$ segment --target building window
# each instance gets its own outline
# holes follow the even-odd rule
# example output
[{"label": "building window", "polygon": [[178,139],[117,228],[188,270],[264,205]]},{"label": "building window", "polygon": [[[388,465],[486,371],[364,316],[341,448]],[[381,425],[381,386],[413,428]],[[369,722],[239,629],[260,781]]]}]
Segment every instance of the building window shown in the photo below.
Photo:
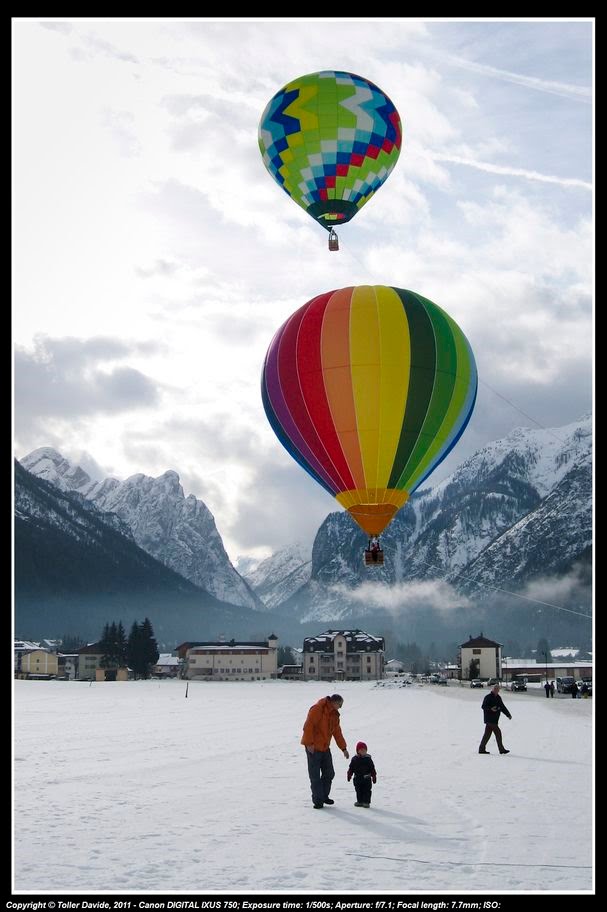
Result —
[{"label": "building window", "polygon": [[479,648],[473,648],[472,651],[473,655],[480,655],[481,653],[481,649]]}]

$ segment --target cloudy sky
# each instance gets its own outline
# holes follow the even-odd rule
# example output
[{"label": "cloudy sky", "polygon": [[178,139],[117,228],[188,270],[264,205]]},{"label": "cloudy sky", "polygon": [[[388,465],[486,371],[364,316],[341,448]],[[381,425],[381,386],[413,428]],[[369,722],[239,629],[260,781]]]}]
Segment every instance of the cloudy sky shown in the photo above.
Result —
[{"label": "cloudy sky", "polygon": [[[479,372],[479,395],[471,423],[454,451],[432,476],[438,481],[480,446],[521,426],[559,427],[591,409],[593,386],[593,20],[321,20],[13,19],[13,24],[13,258],[14,442],[17,459],[39,446],[52,446],[99,478],[177,470],[186,494],[194,493],[210,507],[231,558],[264,555],[298,538],[309,544],[322,519],[338,506],[284,451],[267,423],[259,392],[263,358],[275,331],[293,311],[320,292],[355,284],[384,284],[416,290],[450,312],[472,344]],[[329,254],[326,232],[282,192],[263,167],[257,143],[258,120],[271,96],[293,77],[324,69],[344,69],[376,82],[396,104],[404,126],[404,146],[393,174],[353,221],[339,229],[341,251]]]}]

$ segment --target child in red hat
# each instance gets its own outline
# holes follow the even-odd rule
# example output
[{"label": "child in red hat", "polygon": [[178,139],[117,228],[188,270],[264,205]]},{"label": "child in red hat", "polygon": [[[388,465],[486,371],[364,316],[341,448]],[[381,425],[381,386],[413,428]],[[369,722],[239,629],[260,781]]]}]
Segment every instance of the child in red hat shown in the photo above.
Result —
[{"label": "child in red hat", "polygon": [[354,784],[357,799],[354,806],[369,808],[371,799],[372,783],[376,783],[377,773],[371,755],[367,753],[367,746],[364,742],[359,741],[356,746],[356,754],[352,757],[347,774],[348,782],[354,777]]}]

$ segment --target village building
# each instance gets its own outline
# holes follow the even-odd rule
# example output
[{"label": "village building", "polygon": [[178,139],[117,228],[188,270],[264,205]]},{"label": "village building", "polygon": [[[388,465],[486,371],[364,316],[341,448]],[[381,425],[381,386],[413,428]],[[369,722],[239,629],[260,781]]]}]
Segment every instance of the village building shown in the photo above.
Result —
[{"label": "village building", "polygon": [[383,638],[373,636],[358,629],[353,630],[329,630],[318,636],[305,638],[303,647],[304,665],[304,680],[378,680],[384,678],[385,642]]},{"label": "village building", "polygon": [[151,670],[152,676],[158,678],[173,678],[178,677],[182,663],[180,657],[170,654],[160,654],[156,663]]},{"label": "village building", "polygon": [[481,634],[474,638],[470,635],[469,640],[459,645],[461,676],[462,680],[502,678],[502,664],[501,653],[502,645],[486,637]]},{"label": "village building", "polygon": [[295,664],[284,664],[279,670],[279,677],[284,680],[296,680],[303,681],[303,665]]},{"label": "village building", "polygon": [[58,658],[56,653],[52,653],[45,649],[38,648],[21,653],[20,671],[17,676],[27,678],[46,678],[57,677],[58,671]]},{"label": "village building", "polygon": [[502,657],[502,679],[504,683],[523,678],[530,683],[537,683],[546,680],[550,681],[563,676],[573,677],[576,681],[587,680],[592,680],[593,674],[593,661],[577,661],[569,659],[565,661],[552,658],[552,661],[547,663],[541,660],[512,658]]},{"label": "village building", "polygon": [[278,651],[278,638],[272,633],[266,641],[254,642],[232,640],[228,642],[222,641],[186,642],[179,645],[175,651],[183,663],[183,677],[189,680],[210,681],[243,681],[276,679],[278,675],[277,655]]},{"label": "village building", "polygon": [[96,674],[97,670],[101,669],[101,663],[104,654],[100,647],[100,643],[91,643],[77,650],[78,654],[78,680],[97,680]]}]

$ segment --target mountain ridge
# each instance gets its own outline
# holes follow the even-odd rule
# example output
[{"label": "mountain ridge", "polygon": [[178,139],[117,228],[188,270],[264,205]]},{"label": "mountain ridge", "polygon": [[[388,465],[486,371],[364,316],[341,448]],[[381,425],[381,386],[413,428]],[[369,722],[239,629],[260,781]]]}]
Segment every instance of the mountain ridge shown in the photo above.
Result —
[{"label": "mountain ridge", "polygon": [[111,477],[94,482],[83,469],[72,464],[53,448],[43,446],[31,452],[20,461],[23,467],[38,477],[44,478],[62,490],[78,493],[106,513],[113,513],[129,527],[134,540],[141,548],[171,569],[220,600],[256,610],[265,610],[266,606],[232,565],[216,527],[215,520],[207,506],[193,495],[185,496],[177,471],[168,470],[156,478],[137,473],[122,481]]},{"label": "mountain ridge", "polygon": [[[560,586],[567,608],[581,599],[587,611],[591,594],[592,512],[592,416],[587,416],[558,429],[515,428],[510,434],[484,446],[455,469],[448,478],[415,493],[382,535],[385,566],[369,570],[363,565],[362,552],[368,540],[345,511],[329,513],[317,532],[311,551],[294,542],[262,561],[242,560],[243,575],[230,568],[255,597],[256,610],[300,627],[323,624],[389,625],[395,621],[394,595],[423,585],[446,584],[462,603],[452,618],[465,611],[481,624],[502,590],[522,594],[528,586]],[[164,564],[184,567],[183,554],[202,555],[208,543],[215,559],[225,553],[211,513],[192,494],[186,499],[174,469],[154,479],[138,473],[123,482],[109,478],[98,483],[51,448],[39,448],[22,460],[37,474],[54,477],[86,507],[88,503],[105,510],[106,521],[130,532],[133,541],[159,555],[166,549]],[[219,566],[220,592],[243,592],[229,571],[225,576]],[[430,631],[426,617],[408,607],[398,622],[415,617],[418,630]],[[445,614],[438,598],[434,623],[441,624]],[[510,599],[508,614],[523,618]]]}]

